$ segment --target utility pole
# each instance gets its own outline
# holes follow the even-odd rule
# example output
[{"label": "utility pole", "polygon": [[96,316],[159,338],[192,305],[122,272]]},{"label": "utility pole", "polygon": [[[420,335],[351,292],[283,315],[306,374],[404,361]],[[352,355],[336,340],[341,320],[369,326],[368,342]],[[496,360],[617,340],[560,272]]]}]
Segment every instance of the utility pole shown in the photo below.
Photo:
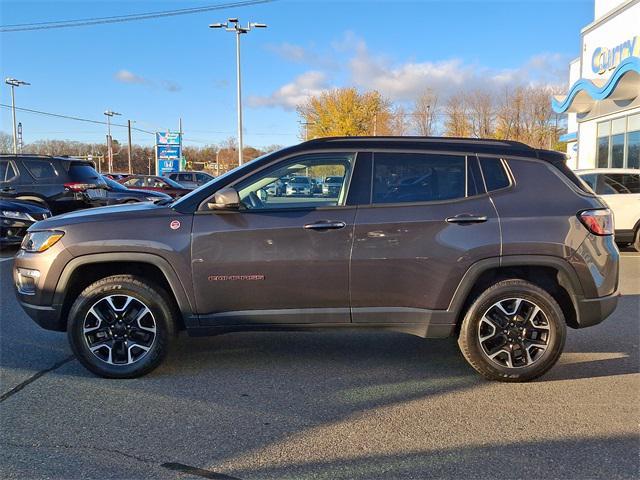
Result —
[{"label": "utility pole", "polygon": [[242,34],[246,34],[254,28],[267,28],[266,24],[252,22],[248,23],[246,27],[241,27],[238,18],[230,18],[224,23],[209,24],[209,28],[223,28],[229,32],[235,32],[236,36],[236,55],[237,95],[237,109],[238,131],[238,161],[239,165],[243,165],[243,137],[241,87],[241,72],[240,49],[240,38]]},{"label": "utility pole", "polygon": [[5,79],[5,83],[10,86],[11,90],[12,111],[13,129],[13,153],[16,154],[18,153],[18,148],[17,129],[16,118],[15,95],[15,87],[30,85],[30,83],[12,78],[8,77]]},{"label": "utility pole", "polygon": [[107,118],[108,133],[107,138],[108,160],[108,173],[112,173],[113,163],[113,152],[111,130],[111,122],[110,124],[111,117],[121,115],[120,113],[109,110],[105,110],[104,114]]},{"label": "utility pole", "polygon": [[132,142],[131,129],[131,125],[132,121],[128,119],[128,173],[132,175]]}]

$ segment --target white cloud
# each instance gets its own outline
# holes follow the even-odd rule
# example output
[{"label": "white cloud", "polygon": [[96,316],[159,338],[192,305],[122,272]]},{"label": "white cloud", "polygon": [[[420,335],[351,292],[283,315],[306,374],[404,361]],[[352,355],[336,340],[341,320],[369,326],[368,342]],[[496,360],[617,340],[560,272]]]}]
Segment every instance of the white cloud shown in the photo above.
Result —
[{"label": "white cloud", "polygon": [[148,83],[148,80],[127,70],[123,69],[115,73],[114,78],[118,81],[122,83],[137,84],[143,84]]},{"label": "white cloud", "polygon": [[[302,47],[286,43],[269,47],[273,52],[292,62],[314,64],[314,69],[304,73],[267,96],[253,96],[248,103],[255,107],[281,107],[290,111],[313,95],[340,84],[364,90],[377,90],[394,102],[412,101],[427,88],[433,89],[442,99],[459,91],[466,91],[480,87],[498,90],[511,85],[543,85],[556,86],[566,82],[569,58],[555,53],[544,53],[532,57],[518,68],[506,69],[494,69],[453,58],[436,61],[420,61],[397,62],[382,54],[372,54],[365,41],[352,32],[346,32],[341,39],[331,43],[332,58],[328,59]],[[346,72],[347,78],[339,81],[338,77]],[[342,70],[334,65],[343,65]],[[329,61],[335,66],[329,67]],[[337,57],[343,59],[339,63]]]},{"label": "white cloud", "polygon": [[163,80],[158,83],[150,79],[143,77],[125,69],[121,69],[114,74],[115,80],[122,83],[145,85],[151,87],[159,87],[170,92],[175,92],[179,91],[183,88],[175,82],[167,80]]},{"label": "white cloud", "polygon": [[268,96],[255,96],[249,97],[248,102],[249,106],[256,107],[280,107],[286,110],[292,110],[312,96],[316,96],[329,87],[326,74],[319,71],[309,71],[297,77],[291,82],[284,85]]}]

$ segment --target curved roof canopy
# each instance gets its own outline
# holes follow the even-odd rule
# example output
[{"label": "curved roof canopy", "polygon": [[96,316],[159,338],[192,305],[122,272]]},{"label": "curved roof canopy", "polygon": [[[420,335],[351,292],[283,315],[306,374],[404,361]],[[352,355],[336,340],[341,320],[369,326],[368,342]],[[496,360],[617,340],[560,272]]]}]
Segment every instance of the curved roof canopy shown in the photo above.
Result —
[{"label": "curved roof canopy", "polygon": [[628,57],[622,61],[607,80],[595,80],[581,79],[574,83],[566,96],[555,96],[552,100],[552,108],[557,113],[586,113],[590,111],[597,101],[608,99],[616,101],[625,100],[633,100],[640,95],[640,57]]}]

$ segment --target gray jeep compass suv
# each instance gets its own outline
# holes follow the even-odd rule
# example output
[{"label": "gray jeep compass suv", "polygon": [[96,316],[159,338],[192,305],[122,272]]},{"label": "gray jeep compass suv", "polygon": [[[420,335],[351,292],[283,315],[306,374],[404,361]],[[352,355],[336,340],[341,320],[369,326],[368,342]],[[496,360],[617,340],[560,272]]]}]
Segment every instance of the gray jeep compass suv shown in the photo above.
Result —
[{"label": "gray jeep compass suv", "polygon": [[[538,377],[552,367],[562,352],[567,327],[585,328],[603,321],[617,306],[618,254],[613,235],[612,215],[605,205],[566,167],[564,155],[506,141],[435,138],[352,137],[313,140],[261,157],[220,177],[176,201],[98,208],[50,218],[32,225],[16,257],[14,275],[17,296],[26,312],[44,328],[67,332],[73,350],[84,367],[101,376],[123,378],[146,374],[162,361],[179,329],[194,336],[246,330],[380,329],[404,332],[423,337],[457,337],[461,352],[473,368],[490,380],[525,381]],[[340,189],[289,196],[266,195],[268,188],[296,176],[342,178]]]}]

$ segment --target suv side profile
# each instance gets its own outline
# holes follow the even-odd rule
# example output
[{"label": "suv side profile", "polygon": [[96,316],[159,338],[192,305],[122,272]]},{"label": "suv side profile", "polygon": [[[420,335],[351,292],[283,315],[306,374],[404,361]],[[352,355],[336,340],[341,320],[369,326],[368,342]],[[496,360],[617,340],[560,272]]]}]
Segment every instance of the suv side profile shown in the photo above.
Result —
[{"label": "suv side profile", "polygon": [[[67,332],[72,349],[86,369],[104,377],[127,378],[143,375],[161,363],[179,329],[195,336],[257,330],[379,329],[403,332],[423,337],[457,337],[461,352],[473,368],[490,380],[525,381],[539,377],[555,364],[563,349],[567,327],[582,328],[602,322],[618,305],[618,251],[612,236],[612,212],[565,166],[565,155],[507,141],[417,137],[353,137],[318,139],[280,150],[237,168],[175,202],[111,207],[44,220],[31,227],[15,259],[14,278],[18,299],[27,313],[44,328]],[[300,176],[343,178],[341,187],[329,195],[272,196],[264,194],[273,184]]]},{"label": "suv side profile", "polygon": [[106,185],[99,173],[95,170],[92,162],[65,157],[58,157],[28,154],[10,155],[2,154],[0,158],[0,196],[12,199],[34,202],[49,210],[55,215],[76,210],[99,206],[106,197]]}]

